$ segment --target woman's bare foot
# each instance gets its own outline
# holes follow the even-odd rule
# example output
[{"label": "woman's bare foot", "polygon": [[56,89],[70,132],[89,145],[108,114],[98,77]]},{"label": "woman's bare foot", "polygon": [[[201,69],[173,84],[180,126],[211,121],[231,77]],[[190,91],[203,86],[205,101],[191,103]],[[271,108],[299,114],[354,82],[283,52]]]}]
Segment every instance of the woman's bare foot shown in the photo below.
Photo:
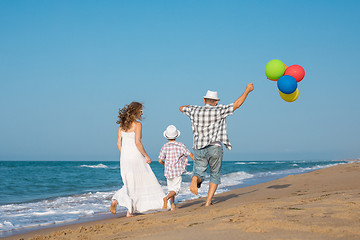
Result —
[{"label": "woman's bare foot", "polygon": [[162,209],[167,209],[167,204],[168,200],[167,197],[164,197],[163,199],[164,203]]},{"label": "woman's bare foot", "polygon": [[212,202],[208,202],[210,203],[206,202],[205,205],[205,207],[209,207],[209,206],[213,205]]},{"label": "woman's bare foot", "polygon": [[132,217],[135,216],[128,211],[127,212],[126,217]]},{"label": "woman's bare foot", "polygon": [[113,200],[111,203],[110,209],[111,213],[113,213],[115,216],[116,212],[117,204],[118,204],[117,200]]},{"label": "woman's bare foot", "polygon": [[190,187],[190,190],[193,194],[198,195],[197,181],[197,177],[195,176],[193,176],[192,179]]},{"label": "woman's bare foot", "polygon": [[171,211],[177,210],[176,209],[176,208],[175,204],[171,204]]}]

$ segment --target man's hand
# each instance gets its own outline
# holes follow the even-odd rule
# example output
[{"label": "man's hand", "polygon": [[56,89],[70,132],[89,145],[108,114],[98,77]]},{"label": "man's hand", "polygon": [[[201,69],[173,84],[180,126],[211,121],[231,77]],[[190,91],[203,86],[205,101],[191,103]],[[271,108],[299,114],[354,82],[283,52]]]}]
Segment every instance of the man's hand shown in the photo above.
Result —
[{"label": "man's hand", "polygon": [[246,88],[247,91],[250,92],[254,90],[254,88],[253,83],[249,83]]},{"label": "man's hand", "polygon": [[191,105],[185,105],[180,107],[179,108],[179,109],[182,113],[183,111],[184,106],[185,107],[189,107]]}]

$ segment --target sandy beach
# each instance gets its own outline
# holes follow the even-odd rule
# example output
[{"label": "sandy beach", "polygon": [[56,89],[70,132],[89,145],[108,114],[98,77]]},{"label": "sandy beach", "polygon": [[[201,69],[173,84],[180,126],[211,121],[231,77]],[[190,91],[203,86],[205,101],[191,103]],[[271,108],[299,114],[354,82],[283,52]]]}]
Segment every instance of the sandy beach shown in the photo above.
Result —
[{"label": "sandy beach", "polygon": [[215,195],[212,207],[203,207],[205,199],[200,198],[179,204],[176,211],[159,212],[127,218],[119,215],[115,218],[44,229],[28,233],[5,238],[4,239],[139,239],[261,239],[360,239],[360,162],[353,162],[298,175],[293,175],[277,180],[216,195]]}]

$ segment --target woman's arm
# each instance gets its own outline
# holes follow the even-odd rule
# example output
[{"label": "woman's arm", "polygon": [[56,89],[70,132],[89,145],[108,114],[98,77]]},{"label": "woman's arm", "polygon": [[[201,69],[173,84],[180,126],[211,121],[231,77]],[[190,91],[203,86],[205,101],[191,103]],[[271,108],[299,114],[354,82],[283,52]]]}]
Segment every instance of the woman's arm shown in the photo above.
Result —
[{"label": "woman's arm", "polygon": [[119,150],[120,154],[121,153],[121,149],[122,139],[121,132],[121,128],[119,127],[118,133],[117,146]]},{"label": "woman's arm", "polygon": [[139,122],[135,122],[135,143],[137,147],[140,152],[145,158],[147,163],[149,164],[151,163],[151,159],[150,158],[146,152],[141,142],[142,130],[142,124]]}]

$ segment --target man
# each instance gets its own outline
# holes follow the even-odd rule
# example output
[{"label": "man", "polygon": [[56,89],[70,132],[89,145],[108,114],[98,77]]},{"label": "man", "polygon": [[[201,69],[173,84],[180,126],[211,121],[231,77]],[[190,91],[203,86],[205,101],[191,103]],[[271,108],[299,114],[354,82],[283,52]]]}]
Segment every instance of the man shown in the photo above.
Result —
[{"label": "man", "polygon": [[220,181],[220,174],[223,155],[223,151],[221,143],[223,143],[228,150],[231,150],[231,146],[227,134],[226,117],[230,115],[243,104],[248,95],[254,88],[253,83],[249,83],[244,92],[234,103],[226,105],[217,104],[219,100],[217,92],[208,91],[204,99],[205,106],[184,105],[178,109],[190,118],[193,132],[194,164],[193,176],[190,188],[191,192],[196,195],[198,194],[198,190],[205,177],[205,175],[208,165],[210,169],[210,180],[207,200],[205,206],[210,206],[214,195]]}]

